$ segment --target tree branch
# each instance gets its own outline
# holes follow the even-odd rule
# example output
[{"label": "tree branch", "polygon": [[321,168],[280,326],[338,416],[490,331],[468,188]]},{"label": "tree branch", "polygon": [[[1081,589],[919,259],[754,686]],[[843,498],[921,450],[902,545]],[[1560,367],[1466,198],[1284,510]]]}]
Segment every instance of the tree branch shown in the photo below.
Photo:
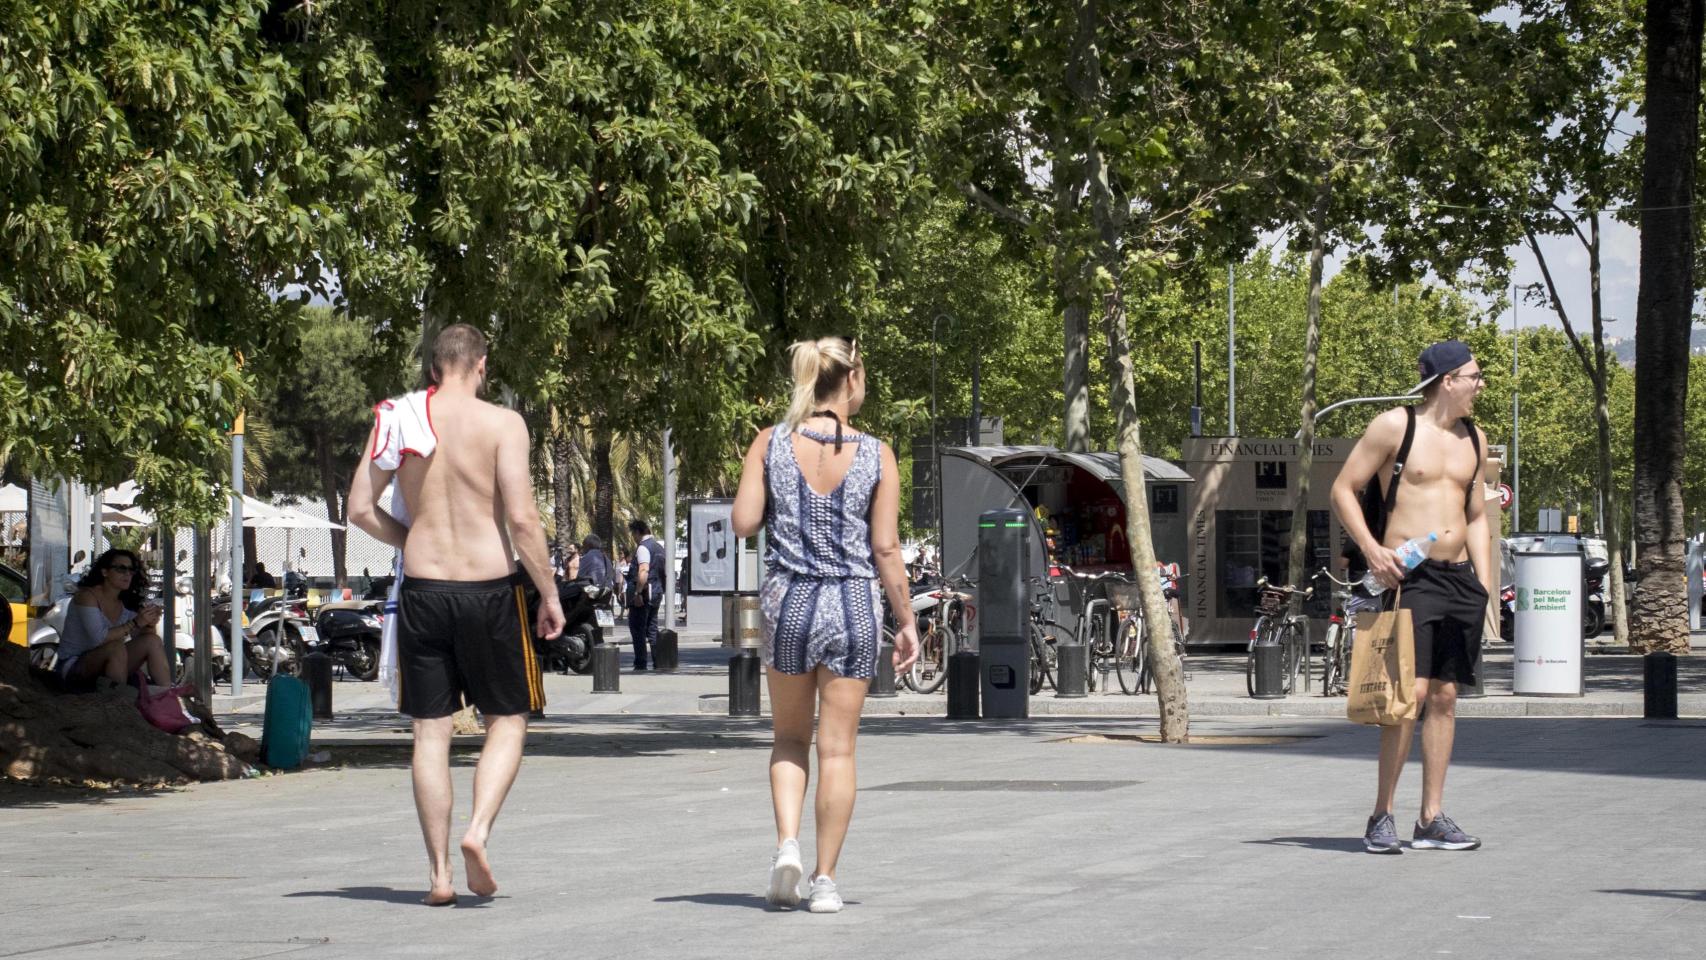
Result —
[{"label": "tree branch", "polygon": [[995,216],[1013,223],[1023,228],[1030,229],[1033,220],[1028,216],[1009,207],[974,183],[966,181],[957,184],[959,192]]},{"label": "tree branch", "polygon": [[1542,252],[1532,227],[1524,220],[1522,230],[1541,270],[1554,311],[1558,316],[1568,340],[1590,382],[1597,391],[1604,389],[1584,347],[1574,329],[1560,296],[1546,258]]}]

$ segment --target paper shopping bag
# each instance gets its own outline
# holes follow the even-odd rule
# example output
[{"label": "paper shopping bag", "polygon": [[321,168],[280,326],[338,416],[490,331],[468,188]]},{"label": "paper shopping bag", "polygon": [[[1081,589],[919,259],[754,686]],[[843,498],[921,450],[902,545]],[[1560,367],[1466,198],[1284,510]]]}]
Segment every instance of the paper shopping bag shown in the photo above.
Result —
[{"label": "paper shopping bag", "polygon": [[1352,653],[1347,713],[1350,721],[1385,726],[1416,719],[1420,708],[1415,696],[1415,660],[1412,613],[1399,607],[1402,588],[1390,611],[1360,613]]}]

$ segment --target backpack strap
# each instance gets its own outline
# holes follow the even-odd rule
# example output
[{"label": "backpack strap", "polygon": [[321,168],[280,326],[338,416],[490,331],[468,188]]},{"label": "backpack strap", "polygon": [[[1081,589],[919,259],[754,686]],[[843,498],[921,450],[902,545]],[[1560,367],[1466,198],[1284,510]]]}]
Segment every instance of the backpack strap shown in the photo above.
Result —
[{"label": "backpack strap", "polygon": [[1400,478],[1413,445],[1416,428],[1416,414],[1413,406],[1405,406],[1406,418],[1405,432],[1395,459],[1391,479],[1385,495],[1383,516],[1389,516],[1395,507],[1398,486]]},{"label": "backpack strap", "polygon": [[1476,454],[1476,463],[1475,472],[1466,490],[1466,512],[1472,500],[1476,485],[1480,478],[1482,466],[1482,452],[1478,432],[1471,417],[1464,417],[1460,419],[1467,432]]}]

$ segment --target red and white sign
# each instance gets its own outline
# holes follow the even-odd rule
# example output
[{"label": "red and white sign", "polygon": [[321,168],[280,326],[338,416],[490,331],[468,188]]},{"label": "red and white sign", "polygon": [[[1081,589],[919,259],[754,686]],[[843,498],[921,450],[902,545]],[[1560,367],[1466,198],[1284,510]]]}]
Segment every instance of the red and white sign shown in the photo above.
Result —
[{"label": "red and white sign", "polygon": [[1499,499],[1501,509],[1508,508],[1512,502],[1514,494],[1512,489],[1508,484],[1501,483],[1498,485]]}]

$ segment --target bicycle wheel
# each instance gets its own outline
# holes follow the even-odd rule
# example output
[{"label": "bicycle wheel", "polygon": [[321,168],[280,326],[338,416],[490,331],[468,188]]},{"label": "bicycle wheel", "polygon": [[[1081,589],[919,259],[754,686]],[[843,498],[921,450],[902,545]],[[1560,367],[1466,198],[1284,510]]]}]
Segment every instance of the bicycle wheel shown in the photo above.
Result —
[{"label": "bicycle wheel", "polygon": [[1329,623],[1324,636],[1324,648],[1322,663],[1321,696],[1334,696],[1334,689],[1340,678],[1339,643],[1343,629],[1340,623]]},{"label": "bicycle wheel", "polygon": [[920,655],[908,672],[908,683],[914,691],[923,694],[933,693],[943,685],[946,677],[947,657],[946,650],[953,646],[951,639],[952,631],[945,625],[935,624],[924,639],[920,640]]},{"label": "bicycle wheel", "polygon": [[1247,653],[1247,664],[1246,675],[1248,696],[1255,697],[1255,684],[1254,679],[1256,667],[1255,658],[1255,647],[1259,641],[1266,637],[1269,629],[1269,622],[1267,616],[1261,616],[1255,621]]},{"label": "bicycle wheel", "polygon": [[1030,654],[1028,690],[1031,695],[1036,695],[1041,691],[1045,678],[1045,668],[1042,650],[1044,645],[1040,638],[1040,629],[1033,624],[1030,633]]},{"label": "bicycle wheel", "polygon": [[1143,692],[1147,670],[1147,657],[1141,618],[1132,615],[1123,622],[1117,647],[1116,668],[1121,691],[1129,696]]},{"label": "bicycle wheel", "polygon": [[1298,625],[1294,622],[1286,622],[1281,627],[1280,639],[1282,654],[1282,692],[1287,696],[1293,693],[1298,672],[1302,669],[1302,656],[1301,643],[1304,642]]}]

